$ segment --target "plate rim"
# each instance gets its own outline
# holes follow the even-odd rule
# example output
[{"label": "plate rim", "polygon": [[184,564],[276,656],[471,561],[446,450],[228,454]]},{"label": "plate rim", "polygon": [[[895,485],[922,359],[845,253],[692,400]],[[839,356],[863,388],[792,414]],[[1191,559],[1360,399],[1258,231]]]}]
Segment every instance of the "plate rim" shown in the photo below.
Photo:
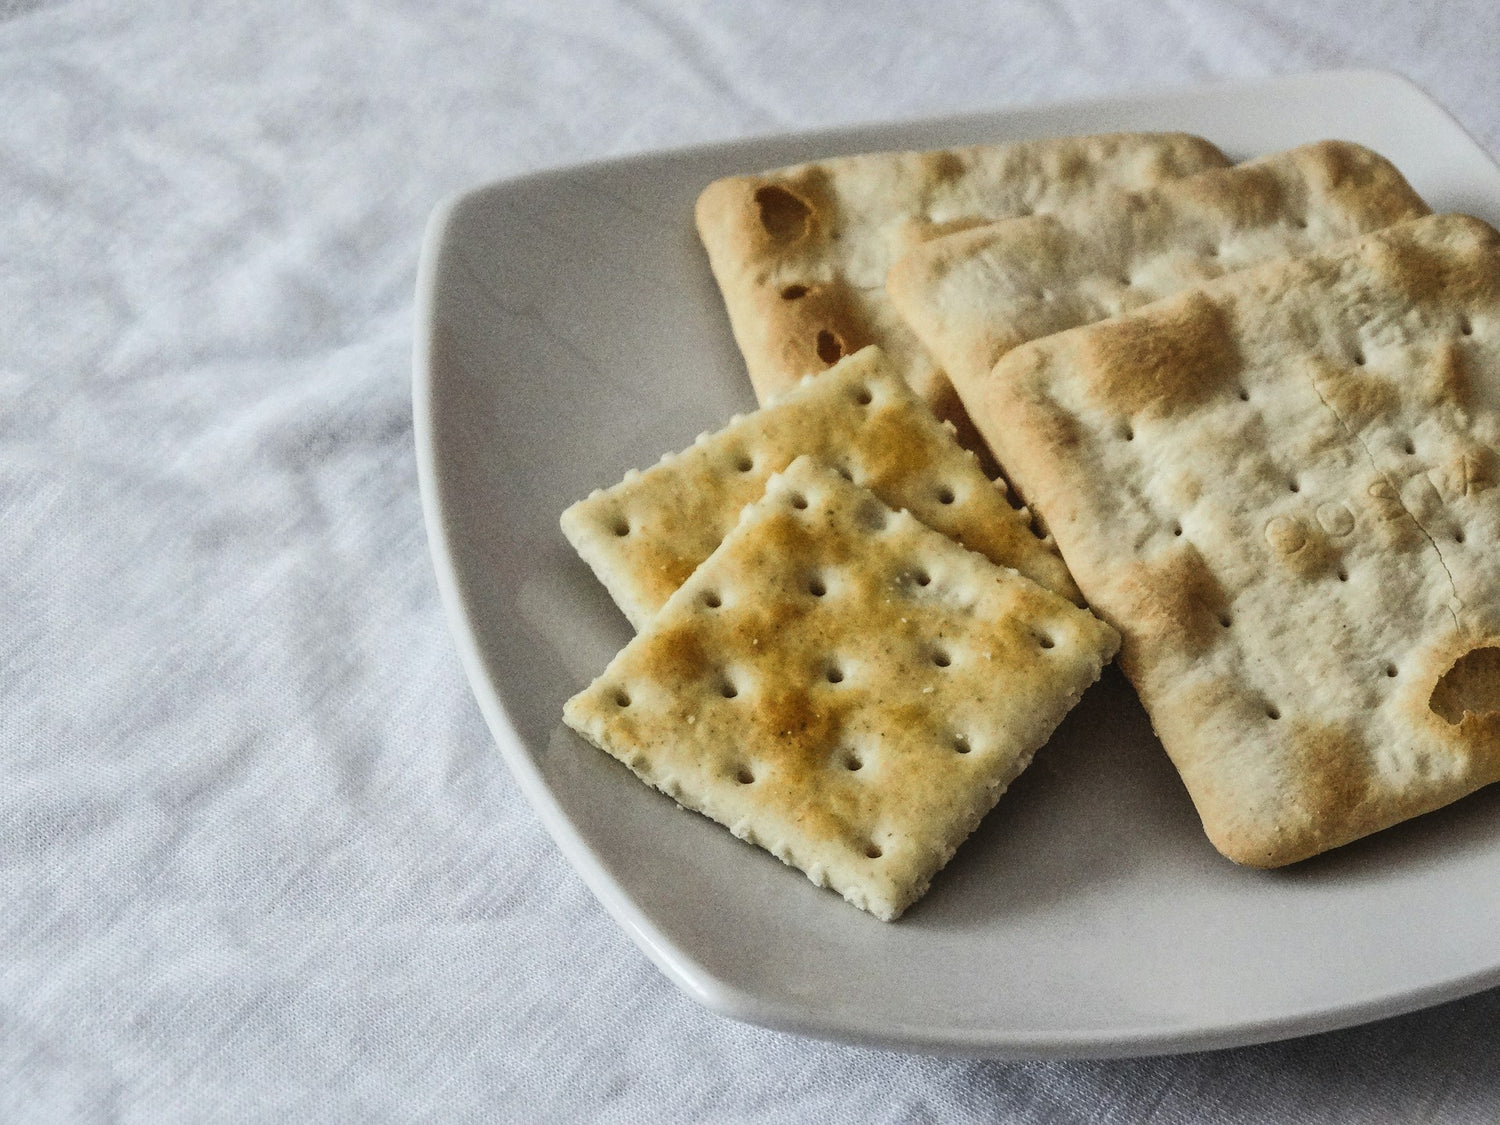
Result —
[{"label": "plate rim", "polygon": [[483,196],[515,187],[684,158],[735,157],[768,145],[817,143],[836,151],[858,144],[860,135],[895,128],[940,131],[994,121],[1014,122],[1107,106],[1112,109],[1210,93],[1220,97],[1276,88],[1364,83],[1390,87],[1394,95],[1417,99],[1446,118],[1499,171],[1489,151],[1447,109],[1408,76],[1388,69],[1356,66],[1149,89],[938,116],[864,121],[806,131],[761,133],[563,165],[494,180],[454,192],[436,203],[422,235],[415,286],[412,375],[413,439],[423,523],[442,610],[470,688],[494,740],[526,800],[564,856],[608,914],[673,985],[707,1010],[753,1025],[842,1043],[932,1054],[1012,1060],[1114,1058],[1224,1049],[1337,1030],[1434,1006],[1500,985],[1500,964],[1417,988],[1398,988],[1345,1005],[1325,1005],[1261,1020],[1152,1029],[1033,1033],[961,1028],[924,1022],[874,1028],[849,1021],[818,1020],[807,1009],[772,1000],[718,978],[689,951],[663,934],[602,865],[579,835],[530,756],[493,678],[475,630],[475,620],[456,561],[441,475],[433,405],[441,382],[433,356],[440,280],[450,234],[461,209]]}]

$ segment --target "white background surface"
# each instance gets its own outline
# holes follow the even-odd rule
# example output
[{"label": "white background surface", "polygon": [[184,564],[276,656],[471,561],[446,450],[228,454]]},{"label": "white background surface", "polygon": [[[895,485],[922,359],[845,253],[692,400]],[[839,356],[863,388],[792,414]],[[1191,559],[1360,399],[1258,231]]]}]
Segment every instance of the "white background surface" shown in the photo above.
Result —
[{"label": "white background surface", "polygon": [[1495,67],[1500,15],[1493,5],[1203,3],[950,5],[920,15],[903,5],[563,3],[105,4],[0,0],[0,653],[0,866],[0,1120],[633,1120],[1480,1121],[1500,1107],[1500,993],[1366,1027],[1262,1048],[1129,1062],[1004,1064],[924,1058],[797,1039],[709,1016],[671,988],[602,913],[521,800],[468,696],[438,608],[418,512],[408,404],[412,288],[425,214],[446,193],[500,176],[684,143],[1332,66],[1387,65],[1423,84],[1493,153],[1500,149]]}]

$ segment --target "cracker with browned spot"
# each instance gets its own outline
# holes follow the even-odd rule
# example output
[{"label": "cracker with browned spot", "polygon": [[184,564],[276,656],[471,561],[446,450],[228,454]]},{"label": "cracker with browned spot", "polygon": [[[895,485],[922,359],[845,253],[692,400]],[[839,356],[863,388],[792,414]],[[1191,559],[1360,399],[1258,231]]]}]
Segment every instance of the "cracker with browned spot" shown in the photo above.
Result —
[{"label": "cracker with browned spot", "polygon": [[768,478],[802,454],[811,454],[843,471],[893,507],[908,509],[925,523],[997,563],[1012,568],[1075,601],[1078,593],[1052,543],[1033,529],[1026,512],[1011,507],[1002,484],[993,483],[892,370],[879,349],[872,347],[845,359],[824,376],[805,382],[768,407],[735,419],[724,430],[701,436],[693,446],[571,506],[560,518],[565,534],[637,629],[642,626],[718,544],[745,506],[760,497]]},{"label": "cracker with browned spot", "polygon": [[[1081,203],[1050,214],[1003,221],[926,242],[897,262],[888,276],[889,299],[964,398],[1008,350],[1022,343],[1141,307],[1227,272],[1302,253],[1427,214],[1429,210],[1393,165],[1367,148],[1344,142],[1326,141],[1165,183],[1144,191],[1103,190]],[[1152,372],[1192,369],[1194,357],[1162,355],[1131,349],[1141,362],[1135,371],[1119,373],[1122,383],[1145,381],[1140,393],[1151,394]],[[1172,335],[1177,347],[1190,346],[1200,335],[1190,330]]]},{"label": "cracker with browned spot", "polygon": [[754,175],[725,178],[706,187],[696,205],[696,222],[758,398],[762,403],[869,343],[884,347],[903,376],[939,416],[963,425],[962,410],[949,384],[890,305],[884,290],[888,268],[906,251],[921,241],[983,222],[1064,207],[1108,184],[1135,189],[1229,163],[1209,142],[1182,134],[1116,134],[965,147],[931,152],[892,152],[833,158]]},{"label": "cracker with browned spot", "polygon": [[[1219,850],[1239,862],[1271,867],[1300,859],[1440,806],[1500,777],[1500,340],[1500,235],[1479,220],[1449,215],[1413,220],[1318,253],[1239,272],[1117,319],[1047,337],[1011,350],[982,383],[973,404],[1007,469],[1046,519],[1088,603],[1122,632],[1121,659]],[[1165,365],[1146,390],[1139,384],[1156,365]]]},{"label": "cracker with browned spot", "polygon": [[914,902],[1099,673],[1117,647],[1116,633],[1092,615],[1015,573],[991,564],[805,456],[774,477],[720,545],[591,686],[567,702],[567,724],[684,806],[700,811],[882,919],[893,920]]}]

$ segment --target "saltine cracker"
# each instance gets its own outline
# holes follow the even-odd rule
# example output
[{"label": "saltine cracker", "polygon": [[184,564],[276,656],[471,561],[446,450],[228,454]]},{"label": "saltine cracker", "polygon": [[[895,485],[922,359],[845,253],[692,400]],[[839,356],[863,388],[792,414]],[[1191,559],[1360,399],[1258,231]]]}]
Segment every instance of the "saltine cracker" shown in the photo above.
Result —
[{"label": "saltine cracker", "polygon": [[893,920],[914,902],[1097,676],[1118,645],[1116,632],[1091,614],[1009,570],[991,564],[805,456],[774,477],[725,539],[594,682],[564,707],[568,725],[683,806],[700,811],[883,920]]},{"label": "saltine cracker", "polygon": [[845,359],[826,374],[808,380],[765,408],[734,419],[723,430],[701,436],[692,446],[574,504],[560,518],[565,536],[598,576],[632,624],[640,628],[720,542],[746,505],[759,498],[769,477],[803,454],[813,454],[873,491],[889,506],[907,509],[930,526],[1001,565],[1015,569],[1067,598],[1080,597],[1052,543],[1033,528],[1027,512],[1011,507],[1003,482],[990,482],[972,454],[963,449],[894,372],[878,347],[870,347]]}]

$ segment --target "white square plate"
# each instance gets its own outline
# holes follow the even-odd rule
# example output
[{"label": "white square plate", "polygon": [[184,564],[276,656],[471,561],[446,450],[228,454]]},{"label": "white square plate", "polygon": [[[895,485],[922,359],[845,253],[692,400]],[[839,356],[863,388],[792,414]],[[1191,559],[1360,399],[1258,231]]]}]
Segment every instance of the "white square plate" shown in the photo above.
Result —
[{"label": "white square plate", "polygon": [[833,154],[1117,130],[1182,130],[1203,134],[1238,159],[1332,136],[1364,143],[1392,158],[1433,206],[1500,221],[1500,171],[1440,107],[1404,80],[1380,73],[1342,72],[934,121],[756,140],[552,172],[469,191],[437,208],[426,236],[419,283],[414,407],[423,502],[441,592],[472,686],[503,753],[538,814],[604,906],[673,982],[710,1009],[769,1026],[858,1042],[997,1057],[1094,1056],[1200,1049],[1318,1031],[1415,1008],[1500,982],[1500,787],[1336,852],[1276,873],[1235,868],[1206,843],[1188,798],[1126,683],[1108,672],[906,919],[883,925],[697,814],[680,810],[561,725],[562,702],[592,680],[632,632],[557,530],[564,506],[755,405],[692,223],[693,200],[710,179]]}]

